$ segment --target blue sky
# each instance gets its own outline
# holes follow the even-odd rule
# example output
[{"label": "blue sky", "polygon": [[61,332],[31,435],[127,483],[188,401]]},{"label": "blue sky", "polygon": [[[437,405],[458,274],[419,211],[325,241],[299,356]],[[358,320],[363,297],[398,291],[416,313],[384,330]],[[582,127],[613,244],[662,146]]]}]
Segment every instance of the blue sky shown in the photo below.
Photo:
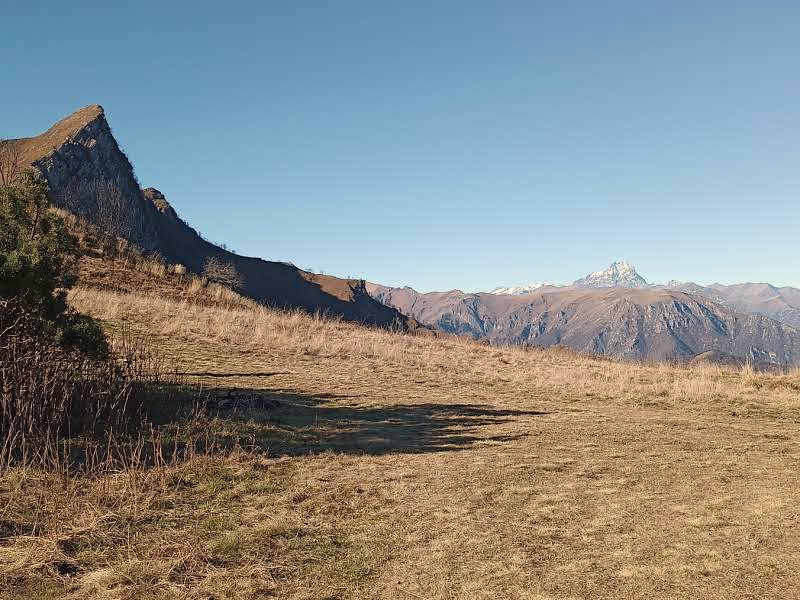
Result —
[{"label": "blue sky", "polygon": [[471,291],[541,280],[569,281],[624,257],[649,280],[690,279],[701,283],[759,281],[800,286],[800,4],[793,2],[459,2],[133,2],[8,2],[3,11],[0,75],[0,138],[33,135],[82,105],[100,103],[144,186],[159,187],[182,216],[208,238],[245,254],[292,262],[328,273],[426,290],[458,288]]}]

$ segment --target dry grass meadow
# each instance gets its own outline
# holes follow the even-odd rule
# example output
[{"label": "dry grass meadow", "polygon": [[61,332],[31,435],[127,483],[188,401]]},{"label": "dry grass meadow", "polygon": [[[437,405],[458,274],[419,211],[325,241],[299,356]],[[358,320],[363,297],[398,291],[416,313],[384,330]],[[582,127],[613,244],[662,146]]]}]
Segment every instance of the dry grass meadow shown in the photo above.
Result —
[{"label": "dry grass meadow", "polygon": [[179,294],[80,286],[71,293],[71,304],[103,320],[112,333],[122,330],[143,338],[213,401],[201,434],[237,441],[230,449],[157,466],[138,465],[90,477],[59,476],[30,470],[11,470],[0,479],[0,598],[284,598],[288,599],[671,598],[800,598],[800,373],[767,374],[718,368],[628,364],[580,356],[558,349],[543,351],[488,347],[457,339],[412,337],[301,314],[273,311],[224,293],[190,294],[187,287]]}]

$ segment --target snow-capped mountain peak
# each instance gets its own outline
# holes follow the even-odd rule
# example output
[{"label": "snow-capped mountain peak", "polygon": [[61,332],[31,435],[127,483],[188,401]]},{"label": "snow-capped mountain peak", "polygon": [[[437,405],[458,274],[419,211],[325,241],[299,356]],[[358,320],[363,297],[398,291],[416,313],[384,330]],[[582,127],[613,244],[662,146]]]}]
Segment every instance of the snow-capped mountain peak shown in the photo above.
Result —
[{"label": "snow-capped mountain peak", "polygon": [[[646,280],[638,273],[633,265],[625,261],[621,260],[612,263],[607,269],[594,272],[576,281],[571,285],[582,287],[600,288],[605,287],[634,288],[641,288],[650,287]],[[532,293],[545,286],[562,287],[563,285],[546,282],[536,282],[527,285],[503,287],[497,287],[491,293],[497,295],[523,295]]]},{"label": "snow-capped mountain peak", "polygon": [[635,268],[629,263],[625,261],[615,261],[606,270],[594,272],[574,282],[574,285],[585,287],[614,287],[637,288],[647,287],[648,285],[645,279],[637,273]]},{"label": "snow-capped mountain peak", "polygon": [[537,282],[526,285],[507,287],[499,287],[493,290],[491,293],[497,295],[522,295],[530,293],[544,286],[551,286],[555,284],[545,282]]}]

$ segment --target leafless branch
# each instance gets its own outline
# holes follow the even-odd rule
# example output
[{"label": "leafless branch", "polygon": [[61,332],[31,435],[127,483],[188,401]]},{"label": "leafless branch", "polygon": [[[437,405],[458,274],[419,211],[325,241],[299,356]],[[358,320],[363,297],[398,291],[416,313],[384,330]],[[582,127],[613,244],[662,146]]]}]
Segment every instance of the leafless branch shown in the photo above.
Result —
[{"label": "leafless branch", "polygon": [[22,154],[20,146],[13,140],[0,140],[0,185],[10,185],[14,183],[21,174],[23,165]]},{"label": "leafless branch", "polygon": [[210,281],[235,290],[243,287],[243,279],[232,263],[223,260],[216,257],[210,257],[206,262],[203,271],[203,275]]}]

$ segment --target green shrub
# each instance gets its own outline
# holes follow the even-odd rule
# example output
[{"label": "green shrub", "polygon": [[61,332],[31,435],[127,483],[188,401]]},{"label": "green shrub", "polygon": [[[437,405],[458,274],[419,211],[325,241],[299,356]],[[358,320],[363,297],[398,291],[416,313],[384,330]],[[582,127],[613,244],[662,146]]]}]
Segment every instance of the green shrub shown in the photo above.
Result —
[{"label": "green shrub", "polygon": [[101,328],[94,320],[69,309],[66,300],[67,291],[77,280],[78,243],[67,231],[64,222],[49,210],[46,182],[39,176],[27,171],[14,185],[0,185],[0,335],[23,336],[57,344],[66,349],[76,349],[91,357],[102,358],[108,355],[109,347]]}]

